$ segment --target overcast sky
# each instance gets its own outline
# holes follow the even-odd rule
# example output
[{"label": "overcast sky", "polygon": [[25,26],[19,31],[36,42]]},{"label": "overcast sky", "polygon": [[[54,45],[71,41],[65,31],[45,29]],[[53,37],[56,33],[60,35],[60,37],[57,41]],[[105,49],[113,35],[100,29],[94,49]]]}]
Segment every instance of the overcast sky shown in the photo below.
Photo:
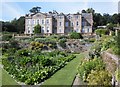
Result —
[{"label": "overcast sky", "polygon": [[0,20],[6,21],[10,21],[14,19],[15,18],[20,18],[18,17],[23,16],[28,13],[29,13],[29,11],[32,7],[36,6],[40,6],[42,8],[41,11],[42,12],[47,12],[55,10],[60,13],[60,12],[67,13],[75,13],[79,11],[80,13],[81,11],[81,10],[89,8],[93,8],[94,9],[96,13],[102,13],[100,14],[106,13],[111,14],[111,15],[115,13],[118,13],[118,1],[120,0],[96,0],[98,1],[92,0],[83,0],[85,1],[81,0],[16,0],[18,1],[12,0],[2,0],[2,2],[0,4]]}]

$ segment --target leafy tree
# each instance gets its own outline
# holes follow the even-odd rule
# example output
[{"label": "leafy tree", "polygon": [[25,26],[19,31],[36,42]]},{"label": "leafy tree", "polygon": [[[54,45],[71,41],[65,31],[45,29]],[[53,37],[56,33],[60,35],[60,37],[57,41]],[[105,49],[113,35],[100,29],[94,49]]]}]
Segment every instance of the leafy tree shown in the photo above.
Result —
[{"label": "leafy tree", "polygon": [[2,31],[15,32],[19,33],[23,33],[25,29],[24,30],[25,26],[25,18],[26,17],[22,16],[18,19],[16,19],[16,18],[10,22],[2,22]]},{"label": "leafy tree", "polygon": [[103,14],[102,19],[102,25],[107,25],[105,24],[111,23],[111,19],[112,21],[111,17],[112,19],[111,15],[107,14]]},{"label": "leafy tree", "polygon": [[82,13],[86,13],[86,11],[84,10],[82,10]]},{"label": "leafy tree", "polygon": [[100,70],[102,71],[91,71],[91,74],[89,74],[87,80],[89,85],[102,85],[106,86],[111,85],[112,76],[111,75],[108,71]]},{"label": "leafy tree", "polygon": [[95,12],[96,11],[92,8],[88,8],[86,11],[87,13],[91,13],[94,14]]},{"label": "leafy tree", "polygon": [[117,19],[119,24],[120,24],[120,14],[119,12]]},{"label": "leafy tree", "polygon": [[22,16],[17,20],[17,27],[18,33],[24,33],[25,29],[24,30],[25,26],[25,18],[26,17]]},{"label": "leafy tree", "polygon": [[32,12],[30,13],[36,13],[40,12],[41,7],[36,6],[38,7],[34,7],[28,11]]},{"label": "leafy tree", "polygon": [[113,14],[112,17],[112,22],[113,24],[117,24],[118,22],[118,14]]},{"label": "leafy tree", "polygon": [[37,34],[41,33],[41,27],[38,23],[34,28],[34,33]]},{"label": "leafy tree", "polygon": [[100,13],[96,13],[94,14],[93,15],[93,19],[94,23],[93,21],[93,27],[98,28],[96,27],[102,25],[102,15]]}]

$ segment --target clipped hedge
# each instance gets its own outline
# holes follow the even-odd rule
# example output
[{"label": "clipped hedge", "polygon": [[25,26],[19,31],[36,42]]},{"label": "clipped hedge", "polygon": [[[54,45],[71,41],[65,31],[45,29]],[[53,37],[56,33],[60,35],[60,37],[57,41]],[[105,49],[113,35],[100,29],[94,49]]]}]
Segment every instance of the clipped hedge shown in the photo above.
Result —
[{"label": "clipped hedge", "polygon": [[83,39],[83,36],[79,33],[75,32],[71,32],[69,36],[71,40],[72,39]]}]

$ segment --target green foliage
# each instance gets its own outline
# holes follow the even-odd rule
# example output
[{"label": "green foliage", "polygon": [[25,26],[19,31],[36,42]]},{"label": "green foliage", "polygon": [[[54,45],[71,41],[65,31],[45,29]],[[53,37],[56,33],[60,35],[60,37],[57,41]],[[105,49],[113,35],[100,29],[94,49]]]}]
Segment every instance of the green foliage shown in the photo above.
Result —
[{"label": "green foliage", "polygon": [[65,43],[67,40],[63,38],[64,39],[60,39],[59,41],[59,45],[64,48],[66,47],[66,43]]},{"label": "green foliage", "polygon": [[41,27],[38,23],[34,28],[34,33],[37,34],[41,33]]},{"label": "green foliage", "polygon": [[42,43],[48,46],[49,46],[50,43],[52,45],[51,48],[55,48],[56,49],[57,48],[56,41],[55,39],[45,38],[36,38],[35,41],[36,42]]},{"label": "green foliage", "polygon": [[28,11],[32,12],[30,13],[36,13],[40,12],[41,7],[34,7]]},{"label": "green foliage", "polygon": [[96,32],[96,34],[101,36],[102,35],[108,35],[109,34],[109,30],[105,29],[98,29],[94,31]]},{"label": "green foliage", "polygon": [[119,83],[120,81],[120,69],[118,67],[116,71],[115,70],[116,76],[116,78]]},{"label": "green foliage", "polygon": [[103,70],[97,71],[98,70],[94,71],[92,70],[90,74],[89,74],[87,79],[88,83],[88,85],[98,85],[111,86],[112,85],[111,82],[112,78],[111,74],[107,71]]},{"label": "green foliage", "polygon": [[9,41],[12,37],[12,35],[10,34],[3,34],[2,39],[2,41]]},{"label": "green foliage", "polygon": [[25,18],[26,17],[22,16],[18,19],[16,19],[16,18],[10,22],[2,22],[2,31],[12,32],[23,33],[25,29],[24,30],[25,26]]},{"label": "green foliage", "polygon": [[19,43],[17,40],[11,39],[9,42],[9,46],[7,47],[12,48],[20,49],[18,48],[20,48]]},{"label": "green foliage", "polygon": [[108,22],[107,27],[109,30],[113,30],[114,24],[110,23],[109,24]]},{"label": "green foliage", "polygon": [[41,49],[44,47],[44,44],[42,43],[32,41],[30,44],[32,50]]},{"label": "green foliage", "polygon": [[13,75],[14,78],[19,81],[24,82],[27,84],[32,85],[38,84],[38,83],[42,82],[48,78],[52,75],[58,70],[65,66],[67,63],[68,62],[75,58],[75,56],[70,54],[69,55],[66,53],[58,51],[48,52],[40,53],[42,52],[37,53],[39,52],[30,51],[27,49],[23,49],[21,50],[17,50],[19,51],[15,52],[15,55],[10,56],[6,58],[2,59],[2,64],[4,65],[4,69],[11,75]]},{"label": "green foliage", "polygon": [[75,32],[71,32],[69,36],[71,39],[83,39],[82,35],[79,33]]},{"label": "green foliage", "polygon": [[116,42],[113,48],[114,53],[118,55],[120,55],[120,30],[118,33],[118,37],[117,35],[115,39],[116,41]]},{"label": "green foliage", "polygon": [[93,70],[101,70],[105,69],[105,65],[101,59],[99,58],[95,58],[89,61],[83,62],[78,68],[78,72],[80,76],[80,77],[83,81],[87,81],[86,80],[88,76],[89,73],[90,75],[92,69]]}]

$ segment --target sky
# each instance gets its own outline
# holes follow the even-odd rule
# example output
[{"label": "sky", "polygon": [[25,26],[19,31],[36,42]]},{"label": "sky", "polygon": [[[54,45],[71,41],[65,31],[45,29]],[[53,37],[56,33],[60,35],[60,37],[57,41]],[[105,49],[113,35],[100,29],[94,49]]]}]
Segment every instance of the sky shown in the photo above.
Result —
[{"label": "sky", "polygon": [[10,21],[14,19],[14,18],[18,18],[17,19],[21,16],[25,16],[25,14],[28,14],[30,9],[35,6],[38,6],[42,8],[41,11],[41,12],[45,13],[44,12],[48,13],[47,12],[55,10],[59,13],[62,12],[66,14],[69,13],[73,14],[72,13],[82,12],[80,11],[84,9],[86,10],[88,8],[92,8],[94,9],[96,13],[100,13],[102,14],[107,13],[111,15],[115,13],[118,13],[118,1],[120,0],[96,0],[98,1],[94,0],[83,0],[85,1],[81,0],[16,0],[18,1],[12,0],[1,0],[0,5],[0,21]]}]

